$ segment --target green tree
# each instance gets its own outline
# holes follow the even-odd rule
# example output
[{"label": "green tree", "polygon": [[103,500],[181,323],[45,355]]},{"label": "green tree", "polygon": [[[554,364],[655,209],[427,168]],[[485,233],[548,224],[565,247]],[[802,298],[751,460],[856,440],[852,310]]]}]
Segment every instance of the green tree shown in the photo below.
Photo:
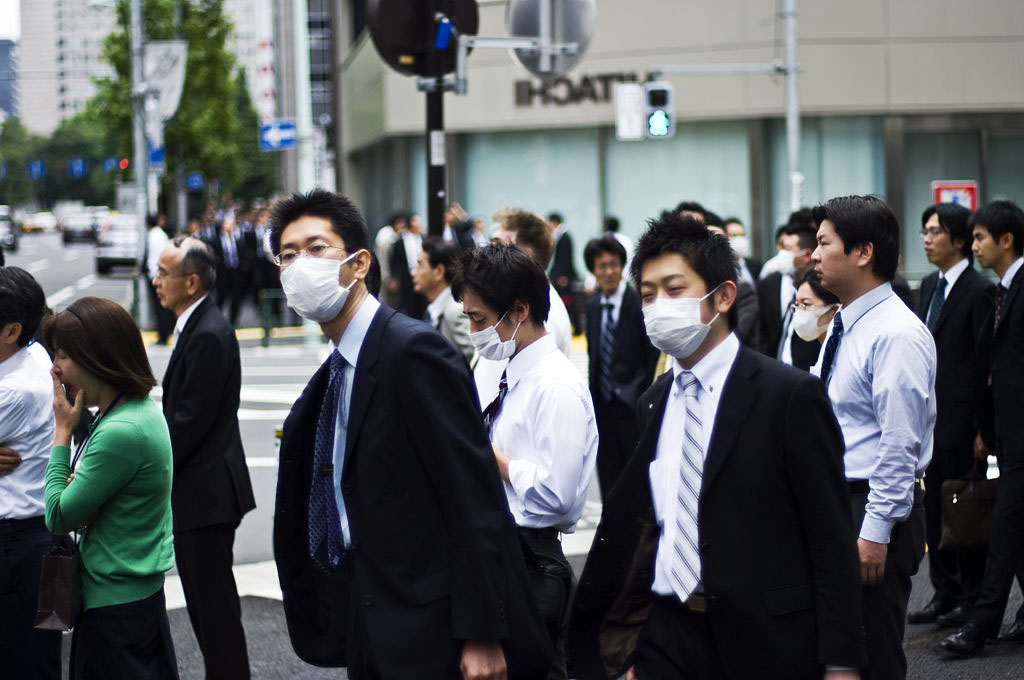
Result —
[{"label": "green tree", "polygon": [[41,145],[41,138],[30,133],[18,118],[10,118],[0,128],[0,162],[4,163],[6,175],[0,182],[0,203],[14,205],[22,204],[31,201],[34,197],[35,190],[34,183],[28,175],[28,164],[31,158],[35,158]]}]

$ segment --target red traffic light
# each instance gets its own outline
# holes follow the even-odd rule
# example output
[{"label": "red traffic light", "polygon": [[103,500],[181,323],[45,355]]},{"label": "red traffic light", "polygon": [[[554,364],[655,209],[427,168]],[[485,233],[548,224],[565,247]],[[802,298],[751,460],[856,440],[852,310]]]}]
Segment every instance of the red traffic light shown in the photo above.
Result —
[{"label": "red traffic light", "polygon": [[119,163],[119,167],[122,171],[127,169],[129,165],[129,159],[126,158],[122,158]]}]

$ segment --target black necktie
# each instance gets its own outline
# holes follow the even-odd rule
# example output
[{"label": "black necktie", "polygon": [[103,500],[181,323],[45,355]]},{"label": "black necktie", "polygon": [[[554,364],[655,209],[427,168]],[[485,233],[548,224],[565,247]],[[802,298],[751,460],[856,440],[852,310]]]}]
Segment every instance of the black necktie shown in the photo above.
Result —
[{"label": "black necktie", "polygon": [[794,310],[793,308],[796,298],[795,293],[786,309],[782,325],[782,331],[777,349],[776,359],[782,360],[785,346],[787,340],[792,333],[790,327]]},{"label": "black necktie", "polygon": [[331,355],[328,384],[321,407],[315,433],[313,469],[308,512],[308,540],[309,553],[315,564],[325,573],[331,573],[340,561],[344,545],[334,483],[335,435],[338,404],[343,385],[343,370],[347,363],[336,349]]},{"label": "black necktie", "polygon": [[605,320],[601,332],[599,343],[599,387],[603,401],[610,401],[614,392],[611,376],[613,362],[614,340],[615,324],[612,318],[613,305],[609,301],[602,305],[606,311]]},{"label": "black necktie", "polygon": [[821,374],[821,379],[827,385],[832,370],[835,357],[844,329],[841,314],[838,310],[833,318],[833,330],[826,344],[822,365]]},{"label": "black necktie", "polygon": [[490,437],[492,431],[494,422],[501,408],[504,399],[508,391],[506,369],[502,372],[499,383],[499,389],[498,394],[495,398],[486,408],[483,413],[484,422]]},{"label": "black necktie", "polygon": [[930,301],[926,316],[926,324],[930,331],[934,333],[945,299],[945,290],[948,282],[945,277],[940,275]]},{"label": "black necktie", "polygon": [[1001,283],[996,288],[995,295],[994,318],[994,330],[998,328],[1001,320],[1003,306],[1005,301],[1007,290]]}]

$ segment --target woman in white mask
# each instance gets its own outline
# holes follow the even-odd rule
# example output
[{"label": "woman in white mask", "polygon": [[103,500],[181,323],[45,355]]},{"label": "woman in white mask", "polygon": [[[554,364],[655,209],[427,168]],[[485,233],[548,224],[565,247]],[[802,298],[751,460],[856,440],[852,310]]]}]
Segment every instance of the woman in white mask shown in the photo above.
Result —
[{"label": "woman in white mask", "polygon": [[821,285],[820,276],[811,269],[804,277],[798,288],[793,306],[793,313],[790,325],[796,335],[807,344],[814,344],[806,352],[798,350],[796,343],[793,348],[793,365],[805,371],[815,364],[830,323],[839,307],[839,299]]}]

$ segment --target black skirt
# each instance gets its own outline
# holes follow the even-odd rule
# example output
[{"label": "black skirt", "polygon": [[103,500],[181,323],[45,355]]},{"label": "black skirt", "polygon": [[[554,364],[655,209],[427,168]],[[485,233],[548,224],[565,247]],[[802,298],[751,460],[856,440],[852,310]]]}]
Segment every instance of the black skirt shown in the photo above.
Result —
[{"label": "black skirt", "polygon": [[70,680],[178,680],[177,666],[167,616],[163,587],[153,595],[140,601],[118,605],[89,609],[83,613],[73,632],[70,656]]}]

